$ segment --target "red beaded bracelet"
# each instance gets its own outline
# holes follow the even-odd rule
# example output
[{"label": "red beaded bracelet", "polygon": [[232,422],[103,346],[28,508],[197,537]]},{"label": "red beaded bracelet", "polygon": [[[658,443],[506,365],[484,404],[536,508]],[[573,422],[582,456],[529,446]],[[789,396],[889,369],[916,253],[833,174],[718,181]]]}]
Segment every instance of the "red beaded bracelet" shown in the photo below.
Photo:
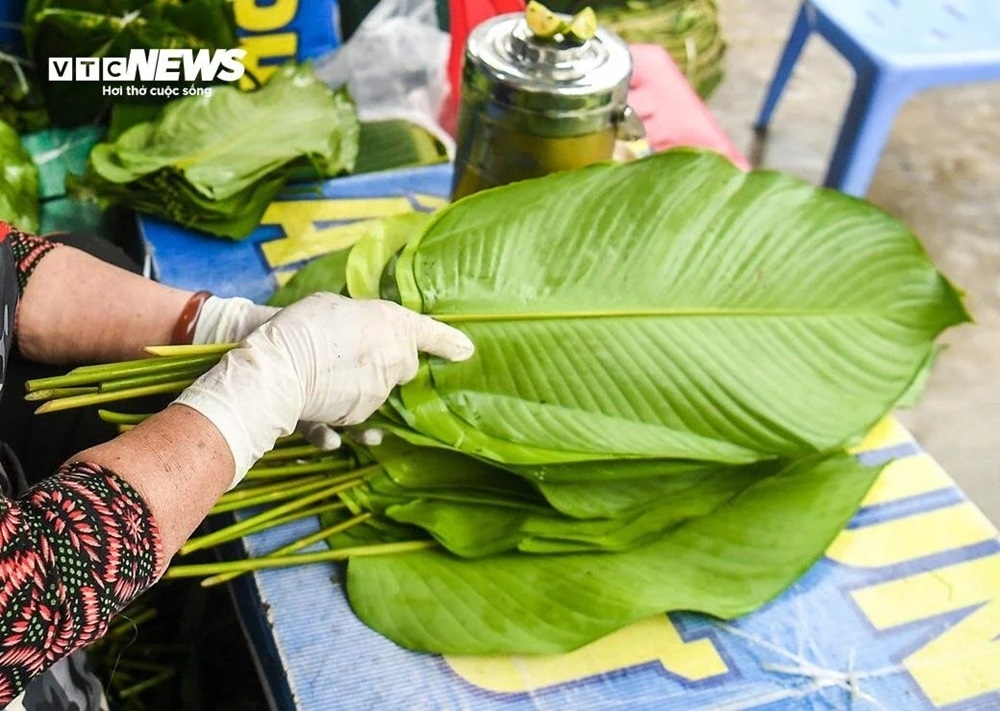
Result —
[{"label": "red beaded bracelet", "polygon": [[205,302],[212,294],[207,291],[199,291],[192,295],[182,310],[173,329],[171,337],[171,345],[188,345],[192,344],[198,318]]}]

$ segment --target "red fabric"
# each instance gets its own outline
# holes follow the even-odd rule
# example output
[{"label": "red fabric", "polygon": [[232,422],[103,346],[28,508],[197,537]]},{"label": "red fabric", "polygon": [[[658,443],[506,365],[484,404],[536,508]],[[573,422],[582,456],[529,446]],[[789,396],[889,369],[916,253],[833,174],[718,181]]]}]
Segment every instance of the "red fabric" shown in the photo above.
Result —
[{"label": "red fabric", "polygon": [[654,151],[680,146],[696,146],[714,150],[727,156],[738,166],[745,170],[751,169],[749,163],[717,122],[665,49],[658,45],[646,44],[629,45],[634,65],[628,102],[643,121],[650,146]]},{"label": "red fabric", "polygon": [[440,121],[445,130],[454,135],[456,125],[461,81],[461,69],[466,39],[473,28],[482,22],[496,15],[524,11],[526,4],[523,0],[449,0],[451,47],[448,65],[448,78],[451,88],[442,113]]}]

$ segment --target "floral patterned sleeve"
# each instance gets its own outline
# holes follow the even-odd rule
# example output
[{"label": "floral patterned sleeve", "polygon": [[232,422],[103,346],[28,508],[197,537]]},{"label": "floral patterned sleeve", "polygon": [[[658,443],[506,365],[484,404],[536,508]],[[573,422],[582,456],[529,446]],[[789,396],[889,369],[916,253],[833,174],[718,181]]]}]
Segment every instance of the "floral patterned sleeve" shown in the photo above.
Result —
[{"label": "floral patterned sleeve", "polygon": [[[64,465],[53,475],[17,498],[8,498],[0,489],[0,707],[6,706],[35,677],[67,655],[103,636],[113,616],[156,580],[164,562],[160,535],[150,510],[139,494],[114,472],[92,464],[77,462]],[[58,244],[20,231],[0,221],[0,386],[5,372],[19,297],[36,266]]]},{"label": "floral patterned sleeve", "polygon": [[55,475],[37,485],[16,501],[0,497],[0,708],[22,691],[29,680],[63,657],[103,636],[112,617],[155,581],[164,563],[159,531],[147,505],[137,492],[116,474],[96,465],[77,462],[64,465]]}]

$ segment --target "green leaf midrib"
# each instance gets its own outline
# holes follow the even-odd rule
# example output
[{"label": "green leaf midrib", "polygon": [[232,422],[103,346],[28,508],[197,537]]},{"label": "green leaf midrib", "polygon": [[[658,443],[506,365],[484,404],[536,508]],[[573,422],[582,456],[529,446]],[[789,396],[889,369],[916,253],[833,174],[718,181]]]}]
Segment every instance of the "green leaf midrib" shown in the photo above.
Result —
[{"label": "green leaf midrib", "polygon": [[459,323],[513,321],[573,320],[592,319],[694,317],[792,317],[797,318],[820,317],[840,317],[883,318],[907,312],[898,307],[882,311],[865,306],[854,309],[748,309],[706,308],[684,309],[671,308],[657,309],[631,309],[588,311],[515,312],[503,313],[429,313],[434,319],[446,323]]}]

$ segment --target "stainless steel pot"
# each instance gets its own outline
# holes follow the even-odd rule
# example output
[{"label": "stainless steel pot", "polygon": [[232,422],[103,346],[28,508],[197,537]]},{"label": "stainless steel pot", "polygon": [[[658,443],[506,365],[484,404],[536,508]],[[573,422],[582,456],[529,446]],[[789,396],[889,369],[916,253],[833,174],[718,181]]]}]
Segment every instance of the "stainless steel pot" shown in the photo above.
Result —
[{"label": "stainless steel pot", "polygon": [[642,124],[626,104],[632,61],[626,44],[610,31],[599,29],[594,37],[583,42],[537,38],[531,31],[521,13],[500,15],[477,26],[467,39],[464,57],[452,199],[456,199],[483,189],[611,159],[616,139],[632,140],[642,137]]}]

